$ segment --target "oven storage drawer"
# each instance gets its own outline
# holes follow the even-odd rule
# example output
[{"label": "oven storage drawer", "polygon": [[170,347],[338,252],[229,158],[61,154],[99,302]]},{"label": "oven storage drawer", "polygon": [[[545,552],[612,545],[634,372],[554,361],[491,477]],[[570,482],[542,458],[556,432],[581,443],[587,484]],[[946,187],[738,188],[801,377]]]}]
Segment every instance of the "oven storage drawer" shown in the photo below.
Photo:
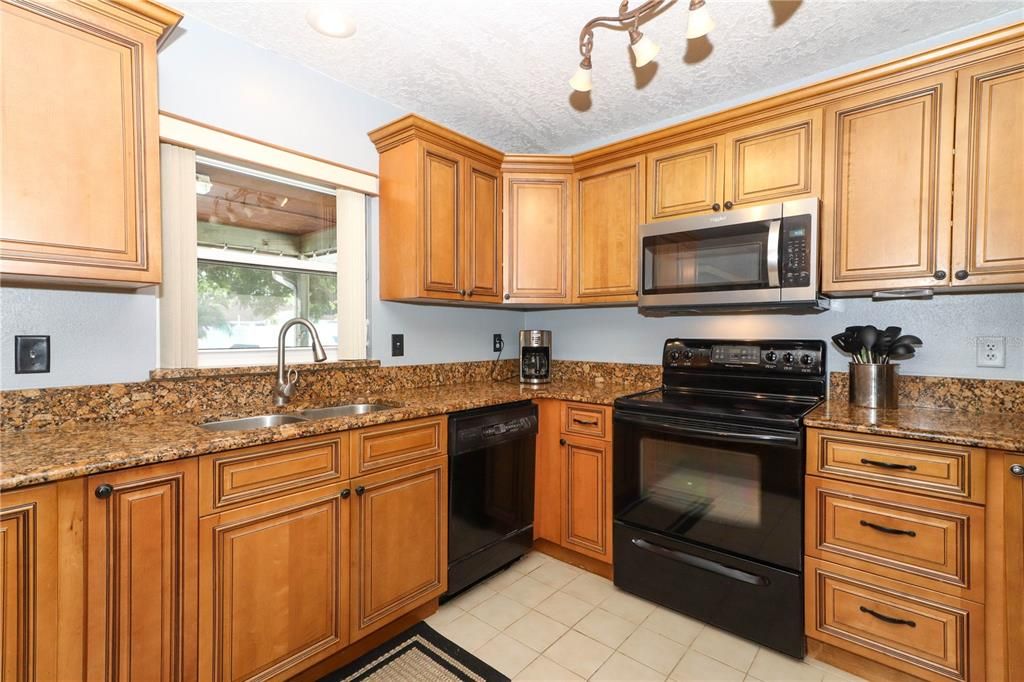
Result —
[{"label": "oven storage drawer", "polygon": [[807,429],[807,473],[838,478],[899,490],[979,503],[984,502],[984,477],[985,455],[984,451],[962,446],[872,435],[813,429]]},{"label": "oven storage drawer", "polygon": [[984,606],[970,601],[958,599],[809,557],[806,563],[806,619],[808,636],[928,680],[984,680]]},{"label": "oven storage drawer", "polygon": [[800,608],[802,587],[800,573],[781,570],[631,527],[616,521],[613,529],[615,562],[614,581],[618,587],[644,598],[798,658],[804,655],[803,623]]},{"label": "oven storage drawer", "polygon": [[806,550],[809,555],[975,601],[984,601],[984,509],[976,506],[809,476],[806,480],[806,504],[808,511],[806,531]]}]

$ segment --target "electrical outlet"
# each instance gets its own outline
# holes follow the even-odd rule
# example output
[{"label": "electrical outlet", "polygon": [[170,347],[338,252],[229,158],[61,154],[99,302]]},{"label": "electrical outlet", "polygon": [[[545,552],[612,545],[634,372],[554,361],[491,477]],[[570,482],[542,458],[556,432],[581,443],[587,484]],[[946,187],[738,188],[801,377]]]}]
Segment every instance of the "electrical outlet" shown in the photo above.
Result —
[{"label": "electrical outlet", "polygon": [[15,335],[15,374],[40,373],[50,373],[50,337],[46,335]]},{"label": "electrical outlet", "polygon": [[977,346],[976,351],[977,355],[976,364],[979,367],[1005,367],[1005,337],[997,336],[991,337],[976,337]]},{"label": "electrical outlet", "polygon": [[404,334],[391,334],[391,351],[392,357],[399,357],[404,356]]},{"label": "electrical outlet", "polygon": [[493,339],[492,348],[494,353],[499,353],[504,349],[504,345],[502,334],[498,333],[493,334]]}]

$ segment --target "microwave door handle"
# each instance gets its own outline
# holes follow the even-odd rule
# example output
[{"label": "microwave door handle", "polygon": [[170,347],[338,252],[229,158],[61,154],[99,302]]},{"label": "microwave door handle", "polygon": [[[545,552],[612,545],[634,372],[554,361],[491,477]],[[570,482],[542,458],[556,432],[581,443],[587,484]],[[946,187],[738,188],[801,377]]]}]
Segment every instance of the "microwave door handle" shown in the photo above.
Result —
[{"label": "microwave door handle", "polygon": [[781,443],[794,445],[799,442],[798,436],[783,436],[771,434],[742,433],[698,428],[691,428],[669,424],[662,420],[648,418],[630,415],[628,416],[620,413],[616,415],[616,419],[633,423],[655,430],[672,433],[712,439],[754,443]]},{"label": "microwave door handle", "polygon": [[768,285],[771,288],[779,288],[780,284],[779,259],[779,245],[781,225],[781,220],[776,219],[770,222],[769,227],[767,249],[767,263]]}]

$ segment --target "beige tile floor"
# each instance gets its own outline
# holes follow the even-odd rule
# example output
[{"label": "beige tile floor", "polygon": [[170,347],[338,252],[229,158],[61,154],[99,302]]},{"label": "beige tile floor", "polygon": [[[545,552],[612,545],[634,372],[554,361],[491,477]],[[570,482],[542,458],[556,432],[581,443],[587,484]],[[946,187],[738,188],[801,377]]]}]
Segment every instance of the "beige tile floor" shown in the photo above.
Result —
[{"label": "beige tile floor", "polygon": [[616,589],[611,582],[535,551],[500,573],[441,607],[427,622],[438,631],[514,680],[645,680],[767,682],[855,682],[860,679],[815,660],[799,662]]}]

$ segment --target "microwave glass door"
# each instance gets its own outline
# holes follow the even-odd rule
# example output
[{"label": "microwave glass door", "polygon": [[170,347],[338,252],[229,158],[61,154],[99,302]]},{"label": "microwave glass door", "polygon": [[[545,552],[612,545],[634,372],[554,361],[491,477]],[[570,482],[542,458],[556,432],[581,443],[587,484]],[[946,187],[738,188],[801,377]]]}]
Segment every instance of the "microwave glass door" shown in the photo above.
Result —
[{"label": "microwave glass door", "polygon": [[643,291],[644,295],[761,289],[771,288],[768,265],[771,221],[766,220],[743,224],[677,232],[643,238]]}]

